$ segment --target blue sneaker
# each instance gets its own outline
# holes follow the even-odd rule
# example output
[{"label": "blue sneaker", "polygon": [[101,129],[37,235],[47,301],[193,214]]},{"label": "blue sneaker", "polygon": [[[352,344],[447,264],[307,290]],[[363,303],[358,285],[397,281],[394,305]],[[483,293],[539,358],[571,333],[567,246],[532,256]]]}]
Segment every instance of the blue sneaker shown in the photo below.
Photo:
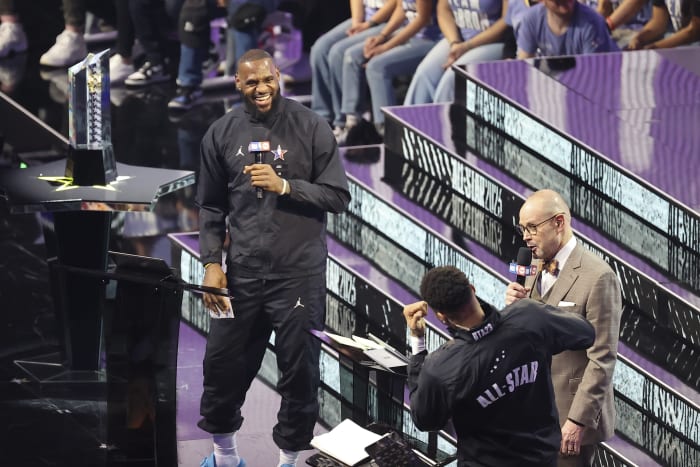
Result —
[{"label": "blue sneaker", "polygon": [[178,86],[176,96],[168,102],[168,109],[187,110],[193,107],[202,98],[203,94],[201,87],[197,86]]},{"label": "blue sneaker", "polygon": [[[215,454],[212,452],[209,456],[203,459],[200,465],[200,467],[216,467]],[[238,467],[246,467],[246,463],[242,457],[239,462]]]}]

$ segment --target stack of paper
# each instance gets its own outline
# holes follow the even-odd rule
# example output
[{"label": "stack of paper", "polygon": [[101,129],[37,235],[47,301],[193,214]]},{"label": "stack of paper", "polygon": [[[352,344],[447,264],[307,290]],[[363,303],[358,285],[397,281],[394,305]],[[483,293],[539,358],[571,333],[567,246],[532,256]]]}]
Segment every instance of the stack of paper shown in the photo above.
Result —
[{"label": "stack of paper", "polygon": [[350,338],[324,331],[331,339],[340,344],[362,350],[364,354],[385,369],[393,369],[405,367],[408,361],[404,356],[394,349],[388,346],[387,344],[354,335]]},{"label": "stack of paper", "polygon": [[314,437],[311,442],[312,446],[327,455],[336,459],[341,462],[350,466],[356,465],[368,459],[369,455],[365,450],[366,447],[380,439],[382,435],[377,434],[358,425],[350,419],[345,419],[329,432]]}]

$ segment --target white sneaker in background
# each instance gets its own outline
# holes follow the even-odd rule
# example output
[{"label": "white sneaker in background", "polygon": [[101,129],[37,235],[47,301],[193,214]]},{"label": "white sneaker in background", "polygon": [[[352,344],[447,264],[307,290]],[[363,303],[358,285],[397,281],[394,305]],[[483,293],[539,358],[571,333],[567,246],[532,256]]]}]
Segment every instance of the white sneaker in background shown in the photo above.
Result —
[{"label": "white sneaker in background", "polygon": [[124,58],[119,54],[115,54],[110,58],[109,63],[110,83],[114,85],[122,84],[129,75],[136,72],[132,63],[125,63]]},{"label": "white sneaker in background", "polygon": [[26,35],[21,24],[17,23],[4,22],[0,24],[0,58],[3,58],[12,53],[20,53],[26,51],[27,47],[27,40]]},{"label": "white sneaker in background", "polygon": [[67,30],[65,30],[56,37],[56,43],[45,53],[40,58],[40,64],[45,66],[56,67],[65,67],[73,65],[83,59],[87,54],[87,46],[82,34]]}]

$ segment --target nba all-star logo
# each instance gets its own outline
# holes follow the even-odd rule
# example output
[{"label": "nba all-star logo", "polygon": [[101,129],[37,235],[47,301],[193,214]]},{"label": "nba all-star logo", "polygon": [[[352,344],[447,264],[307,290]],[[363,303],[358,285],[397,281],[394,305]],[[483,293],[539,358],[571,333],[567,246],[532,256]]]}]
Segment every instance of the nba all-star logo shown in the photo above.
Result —
[{"label": "nba all-star logo", "polygon": [[276,149],[271,152],[274,154],[274,159],[275,161],[279,159],[284,160],[285,160],[284,156],[288,151],[281,148],[281,145],[278,145]]}]

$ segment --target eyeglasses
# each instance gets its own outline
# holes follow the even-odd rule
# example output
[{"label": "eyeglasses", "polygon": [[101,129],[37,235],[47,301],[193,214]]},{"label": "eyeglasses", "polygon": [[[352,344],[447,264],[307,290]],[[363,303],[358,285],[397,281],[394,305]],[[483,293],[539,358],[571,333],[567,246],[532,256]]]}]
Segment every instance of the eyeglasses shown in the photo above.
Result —
[{"label": "eyeglasses", "polygon": [[525,232],[532,236],[537,235],[537,228],[542,225],[550,221],[560,215],[565,214],[561,212],[556,214],[555,214],[549,218],[537,224],[529,224],[525,226],[519,224],[514,227],[519,236],[523,236]]}]

